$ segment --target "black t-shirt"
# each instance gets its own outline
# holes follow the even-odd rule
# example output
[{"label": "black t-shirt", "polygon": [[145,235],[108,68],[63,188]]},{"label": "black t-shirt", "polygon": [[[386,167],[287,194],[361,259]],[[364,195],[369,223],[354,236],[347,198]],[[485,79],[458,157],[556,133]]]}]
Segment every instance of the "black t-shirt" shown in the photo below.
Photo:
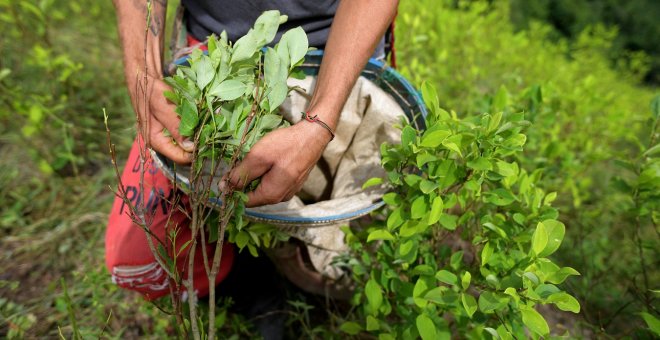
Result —
[{"label": "black t-shirt", "polygon": [[300,26],[304,29],[308,36],[310,46],[321,48],[325,46],[331,25],[339,0],[191,0],[181,0],[186,10],[186,19],[188,32],[198,40],[203,40],[212,33],[220,34],[224,29],[228,35],[229,40],[235,41],[247,33],[261,13],[267,10],[278,9],[280,13],[288,16],[287,22],[280,26],[275,42],[279,40],[281,34],[291,28]]}]

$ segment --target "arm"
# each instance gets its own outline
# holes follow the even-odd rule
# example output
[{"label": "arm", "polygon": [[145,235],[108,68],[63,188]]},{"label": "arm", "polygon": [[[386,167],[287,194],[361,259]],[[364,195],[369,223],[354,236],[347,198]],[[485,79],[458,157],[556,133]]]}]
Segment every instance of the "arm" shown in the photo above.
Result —
[{"label": "arm", "polygon": [[[308,111],[326,123],[334,130],[337,125],[341,111],[361,71],[396,14],[398,0],[348,0],[340,3],[332,25],[316,86]],[[261,177],[262,181],[255,191],[248,193],[248,206],[256,206],[281,202],[292,198],[304,182],[309,172],[317,162],[332,136],[320,125],[303,120],[291,127],[274,131],[262,138],[252,149],[245,158],[229,176],[230,186],[239,188],[257,178]]]},{"label": "arm", "polygon": [[[125,78],[134,109],[138,116],[139,121],[138,128],[147,145],[153,148],[178,163],[190,162],[192,142],[184,141],[178,131],[179,119],[174,110],[175,106],[163,96],[163,91],[170,89],[162,80],[162,64],[164,25],[166,20],[167,0],[152,0],[149,28],[147,22],[148,11],[146,0],[113,0],[117,15],[119,36],[122,44]],[[164,127],[171,133],[171,138],[163,133]],[[172,144],[172,137],[178,143]]]}]

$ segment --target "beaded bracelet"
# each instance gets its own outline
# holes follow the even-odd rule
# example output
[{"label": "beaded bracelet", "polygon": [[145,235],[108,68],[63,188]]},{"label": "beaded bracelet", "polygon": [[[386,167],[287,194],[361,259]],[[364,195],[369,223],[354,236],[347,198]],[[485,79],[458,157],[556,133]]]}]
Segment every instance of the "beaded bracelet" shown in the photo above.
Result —
[{"label": "beaded bracelet", "polygon": [[335,135],[331,128],[324,122],[320,120],[317,116],[317,115],[312,116],[307,112],[301,112],[303,118],[309,122],[316,123],[317,123],[327,130],[331,135],[331,141],[334,139]]}]

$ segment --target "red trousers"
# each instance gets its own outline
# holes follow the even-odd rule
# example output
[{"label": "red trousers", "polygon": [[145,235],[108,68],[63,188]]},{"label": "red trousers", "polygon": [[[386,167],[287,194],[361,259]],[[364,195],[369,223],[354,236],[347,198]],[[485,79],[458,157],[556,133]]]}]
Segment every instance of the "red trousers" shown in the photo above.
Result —
[{"label": "red trousers", "polygon": [[[171,204],[176,194],[171,183],[160,170],[153,165],[150,159],[147,159],[144,176],[144,192],[140,192],[140,170],[139,145],[136,139],[133,145],[122,175],[122,181],[128,203],[116,196],[109,218],[105,241],[106,264],[114,282],[121,287],[139,292],[150,300],[162,297],[170,293],[172,283],[165,271],[157,262],[148,244],[145,231],[131,220],[130,205],[142,201],[147,211],[146,217],[149,221],[149,230],[153,235],[154,245],[158,245],[159,240],[169,245],[170,258],[175,259],[177,268],[183,279],[188,279],[188,260],[190,244],[183,247],[191,237],[190,222],[185,213]],[[198,240],[193,277],[194,287],[198,296],[208,295],[209,283],[203,263],[200,238]],[[219,273],[216,279],[216,285],[227,276],[233,263],[235,254],[233,246],[227,243],[223,247],[222,259]],[[179,205],[188,211],[188,197],[182,196]],[[207,244],[208,253],[211,258],[216,244]],[[181,254],[174,257],[172,247]],[[185,293],[185,288],[181,286],[181,291]],[[176,230],[176,237],[172,236]]]}]

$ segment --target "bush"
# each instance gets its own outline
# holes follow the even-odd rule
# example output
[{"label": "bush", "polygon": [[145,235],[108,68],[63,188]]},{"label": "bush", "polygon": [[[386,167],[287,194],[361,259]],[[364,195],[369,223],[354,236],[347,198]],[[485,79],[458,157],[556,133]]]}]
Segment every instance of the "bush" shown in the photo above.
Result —
[{"label": "bush", "polygon": [[[515,32],[508,20],[508,3],[461,3],[457,9],[452,4],[434,5],[439,10],[429,11],[430,2],[402,3],[398,35],[413,38],[400,42],[398,47],[403,73],[418,83],[424,78],[436,84],[442,106],[455,108],[460,116],[469,116],[477,112],[523,112],[532,125],[527,130],[528,141],[524,152],[516,158],[526,170],[542,168],[544,174],[540,183],[546,190],[559,192],[555,204],[567,226],[566,242],[570,245],[556,256],[582,273],[586,278],[566,287],[585,304],[581,315],[596,329],[623,335],[644,322],[634,312],[656,308],[648,290],[658,288],[643,284],[642,276],[657,278],[657,218],[646,214],[637,225],[637,218],[630,214],[635,190],[619,191],[619,177],[631,183],[639,169],[630,172],[621,168],[619,160],[644,160],[643,151],[658,142],[649,138],[653,124],[648,108],[654,91],[639,86],[641,66],[614,71],[605,53],[614,37],[613,32],[597,27],[585,31],[571,47],[564,41],[553,42],[548,38],[551,28],[535,23],[528,30]],[[656,196],[643,198],[650,204]],[[634,234],[638,228],[641,238]]]},{"label": "bush", "polygon": [[534,338],[548,335],[551,329],[534,307],[538,304],[555,304],[560,310],[578,313],[580,308],[577,300],[556,286],[572,275],[580,275],[571,267],[560,268],[547,257],[559,249],[566,227],[557,220],[558,211],[550,206],[557,196],[555,192],[547,193],[539,187],[541,171],[526,172],[513,159],[522,149],[527,137],[520,131],[528,124],[521,113],[504,114],[500,111],[461,119],[439,108],[435,90],[425,85],[424,98],[432,112],[426,119],[427,130],[422,133],[404,123],[401,145],[383,145],[381,152],[389,183],[395,190],[385,195],[385,219],[379,220],[360,233],[345,229],[355,257],[350,263],[359,288],[353,300],[361,317],[360,323],[345,323],[342,328],[351,335],[364,328],[378,335],[379,339],[412,338],[419,336],[423,339],[450,339],[452,334],[474,339],[489,337],[500,339],[526,338],[526,328]]}]

